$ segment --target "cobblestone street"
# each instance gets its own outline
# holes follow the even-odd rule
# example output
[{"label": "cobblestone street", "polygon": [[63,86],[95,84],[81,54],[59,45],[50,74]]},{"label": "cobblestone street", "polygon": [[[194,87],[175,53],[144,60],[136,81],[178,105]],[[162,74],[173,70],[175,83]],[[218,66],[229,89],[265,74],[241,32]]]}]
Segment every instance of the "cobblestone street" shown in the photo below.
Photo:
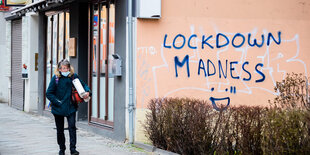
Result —
[{"label": "cobblestone street", "polygon": [[[0,103],[0,155],[53,155],[58,154],[58,145],[56,139],[56,132],[54,122],[52,118],[42,116],[35,114],[31,114],[11,108],[6,104]],[[108,155],[117,154],[152,154],[140,149],[139,149],[130,145],[115,141],[93,133],[88,132],[78,127],[77,134],[77,149],[81,155],[99,155],[104,154]],[[69,137],[68,130],[65,130],[66,140],[66,148],[67,146],[66,154],[70,154],[69,147]]]}]

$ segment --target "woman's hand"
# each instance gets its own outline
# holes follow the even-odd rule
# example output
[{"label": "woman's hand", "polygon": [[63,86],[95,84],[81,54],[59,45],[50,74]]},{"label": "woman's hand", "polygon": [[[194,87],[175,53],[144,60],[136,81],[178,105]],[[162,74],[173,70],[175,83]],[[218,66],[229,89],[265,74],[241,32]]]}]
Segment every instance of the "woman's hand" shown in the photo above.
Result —
[{"label": "woman's hand", "polygon": [[83,97],[85,99],[87,99],[89,96],[89,91],[88,93],[87,91]]}]

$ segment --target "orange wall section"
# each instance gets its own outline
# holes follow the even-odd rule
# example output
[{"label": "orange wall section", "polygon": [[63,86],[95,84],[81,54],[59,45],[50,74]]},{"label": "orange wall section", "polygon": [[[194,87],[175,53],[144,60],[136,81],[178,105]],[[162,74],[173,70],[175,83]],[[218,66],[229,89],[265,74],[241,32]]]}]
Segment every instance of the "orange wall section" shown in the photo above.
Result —
[{"label": "orange wall section", "polygon": [[[219,98],[229,98],[231,105],[268,105],[268,100],[273,98],[278,93],[274,92],[275,81],[281,81],[290,72],[303,73],[309,77],[310,61],[310,2],[303,0],[263,0],[259,1],[249,0],[194,0],[190,1],[184,0],[162,0],[162,16],[160,20],[137,19],[136,77],[137,108],[144,109],[152,98],[161,97],[192,97],[200,99],[209,100],[211,105],[210,97]],[[202,61],[207,72],[207,63],[209,59],[215,66],[216,74],[204,77],[203,64],[198,61]],[[180,62],[188,55],[190,76],[188,78],[186,62],[183,67],[177,66],[178,76],[176,78],[176,56]],[[220,79],[218,61],[221,61],[222,67],[226,68],[227,59],[227,78],[223,78],[222,71]],[[261,47],[249,45],[249,34],[251,35],[250,44],[252,44],[255,38],[260,45],[264,34],[264,43]],[[227,41],[223,36],[227,37],[229,44],[222,47],[216,48],[218,34],[218,45],[224,45]],[[212,35],[208,42],[213,49],[201,41]],[[268,34],[272,34],[273,38],[269,37],[270,42],[267,46]],[[232,65],[233,70],[230,69],[230,62],[239,62]],[[210,73],[213,73],[213,68],[209,62]],[[231,77],[231,71],[234,77],[240,76],[239,80]],[[260,82],[255,81],[263,78],[262,73],[266,78]],[[228,100],[222,100],[221,103],[226,104]],[[249,72],[252,78],[248,81],[243,79],[249,79]],[[193,36],[189,43],[189,36]],[[200,75],[197,74],[200,66]],[[193,50],[190,46],[198,48]],[[244,65],[245,61],[249,63]],[[260,64],[264,66],[255,66]]]}]

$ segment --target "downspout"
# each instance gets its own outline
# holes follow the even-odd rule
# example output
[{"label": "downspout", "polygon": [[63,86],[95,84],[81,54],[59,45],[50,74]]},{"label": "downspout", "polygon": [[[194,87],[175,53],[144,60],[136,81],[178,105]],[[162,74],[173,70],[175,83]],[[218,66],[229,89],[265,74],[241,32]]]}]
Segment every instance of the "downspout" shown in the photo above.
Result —
[{"label": "downspout", "polygon": [[134,54],[133,47],[133,32],[132,7],[132,0],[128,0],[128,23],[128,50],[129,58],[128,62],[129,68],[129,103],[128,107],[129,117],[129,143],[134,143],[134,112],[135,108],[134,101],[134,97],[133,78],[133,71],[134,73],[133,64],[133,52]]}]

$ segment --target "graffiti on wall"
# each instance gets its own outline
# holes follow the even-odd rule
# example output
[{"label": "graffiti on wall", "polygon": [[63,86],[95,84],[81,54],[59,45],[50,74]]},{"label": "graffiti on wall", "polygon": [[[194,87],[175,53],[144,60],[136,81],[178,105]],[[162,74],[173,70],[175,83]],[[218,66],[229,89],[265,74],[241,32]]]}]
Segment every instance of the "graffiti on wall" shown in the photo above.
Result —
[{"label": "graffiti on wall", "polygon": [[[220,97],[212,96],[209,99],[216,110],[221,110],[217,104],[217,102],[225,103],[224,109],[230,105],[231,101],[229,94],[232,95],[239,93],[252,94],[254,88],[276,95],[278,93],[273,91],[273,87],[259,86],[267,80],[271,81],[274,87],[279,76],[284,79],[287,71],[281,65],[284,63],[300,63],[303,67],[305,75],[307,75],[307,67],[305,62],[299,58],[299,35],[297,34],[292,38],[283,38],[283,32],[280,30],[271,32],[264,30],[259,34],[255,27],[251,32],[224,32],[220,31],[215,28],[215,34],[195,33],[195,26],[190,26],[191,34],[185,34],[182,33],[174,34],[165,33],[162,38],[161,50],[157,53],[156,47],[141,47],[137,49],[139,53],[138,58],[143,63],[137,67],[137,75],[144,76],[143,93],[142,97],[144,103],[145,97],[150,95],[150,87],[153,83],[155,91],[155,97],[159,97],[159,71],[163,69],[168,69],[176,79],[186,77],[190,80],[194,76],[202,78],[204,87],[191,86],[187,86],[169,89],[165,94],[165,97],[182,90],[196,90],[208,92],[214,92],[225,93],[229,95]],[[163,62],[160,64],[152,65],[143,59],[143,54],[151,56],[155,55],[160,57]],[[276,49],[286,45],[287,44],[295,44],[294,54],[286,56],[286,53]],[[238,56],[231,58],[226,56],[227,52],[233,52]],[[170,52],[178,53],[172,57],[165,55]],[[253,53],[252,49],[259,49],[260,53]],[[242,87],[233,84],[237,81],[241,83]],[[152,76],[145,72],[152,72]],[[279,59],[284,60],[284,62],[279,62]],[[273,54],[275,50],[278,54]]]},{"label": "graffiti on wall", "polygon": [[140,60],[141,64],[137,66],[137,77],[142,85],[141,86],[141,92],[142,94],[141,99],[141,103],[147,102],[146,101],[146,99],[149,95],[150,97],[150,90],[152,86],[152,82],[153,78],[149,73],[151,72],[150,68],[152,67],[151,65],[144,57],[149,55],[152,56],[157,55],[157,50],[156,52],[155,47],[151,46],[152,47],[139,47],[138,50],[139,56],[138,54],[137,58],[139,62]]},{"label": "graffiti on wall", "polygon": [[[207,42],[214,37],[212,35],[207,36],[202,34],[201,43],[201,49],[205,49],[205,46],[212,49],[216,48],[219,49],[224,48],[230,44],[235,48],[240,48],[246,46],[255,47],[261,48],[265,44],[268,46],[270,45],[271,41],[279,45],[281,44],[281,31],[278,32],[277,41],[273,34],[269,32],[265,43],[265,37],[263,33],[261,36],[261,40],[259,44],[256,38],[251,38],[251,33],[247,33],[247,39],[243,34],[239,33],[234,34],[231,41],[229,37],[222,33],[218,33],[215,35],[216,45],[214,46]],[[227,59],[222,62],[222,60],[218,60],[218,62],[214,63],[209,59],[207,59],[206,64],[203,59],[199,59],[198,68],[197,74],[200,75],[202,71],[205,77],[215,76],[218,75],[218,78],[225,78],[225,79],[229,77],[233,79],[240,79],[244,81],[250,81],[253,73],[246,69],[246,67],[249,63],[248,61],[244,61],[241,66],[243,71],[247,74],[247,77],[240,78],[240,75],[234,75],[235,66],[240,62],[238,61],[230,61],[229,64]],[[172,49],[181,50],[186,45],[191,49],[196,49],[199,47],[191,45],[191,39],[197,38],[197,34],[193,34],[186,39],[185,35],[179,34],[175,36],[172,42],[172,46],[166,44],[167,40],[168,34],[165,34],[163,45],[164,48]],[[182,68],[186,63],[187,75],[189,78],[190,76],[189,59],[189,55],[186,55],[181,62],[178,56],[174,56],[175,70],[175,76],[178,77],[178,67]],[[260,74],[261,78],[254,81],[257,83],[265,81],[265,76],[263,72],[259,69],[264,66],[262,62],[255,65],[255,73]],[[227,100],[226,108],[230,103],[230,98],[228,97],[220,98],[210,97],[210,102],[211,100],[213,106],[216,110],[220,110],[219,109],[215,102],[218,101]],[[230,93],[236,93],[236,87],[231,86]],[[181,40],[179,46],[176,45],[177,40]],[[242,39],[237,44],[236,39]],[[224,89],[227,93],[228,88]],[[211,91],[214,91],[214,88],[211,88]],[[220,42],[221,39],[225,41]],[[228,76],[228,72],[230,73]]]}]

